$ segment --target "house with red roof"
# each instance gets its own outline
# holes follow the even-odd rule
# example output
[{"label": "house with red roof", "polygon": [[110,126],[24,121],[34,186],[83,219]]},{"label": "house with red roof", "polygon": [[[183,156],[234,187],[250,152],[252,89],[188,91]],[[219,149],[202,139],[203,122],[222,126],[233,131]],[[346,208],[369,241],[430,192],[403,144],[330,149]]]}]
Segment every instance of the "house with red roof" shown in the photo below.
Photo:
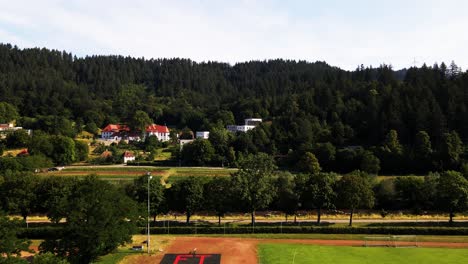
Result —
[{"label": "house with red roof", "polygon": [[170,134],[169,130],[167,126],[157,125],[158,124],[153,124],[146,127],[146,135],[149,136],[155,136],[159,139],[158,140],[163,142],[165,141],[169,141],[170,139],[169,133]]},{"label": "house with red roof", "polygon": [[[123,140],[121,139],[132,141],[140,141],[142,134],[140,131],[135,131],[130,129],[127,125],[119,124],[110,124],[101,130],[101,138],[105,140],[109,140],[118,141]],[[145,130],[145,136],[156,136],[159,141],[167,141],[170,139],[169,134],[169,130],[167,126],[165,126],[154,124],[150,124],[152,125],[147,126]]]},{"label": "house with red roof", "polygon": [[135,157],[136,158],[134,154],[133,153],[129,151],[125,151],[123,155],[123,161],[125,164],[130,161],[135,161]]},{"label": "house with red roof", "polygon": [[15,123],[6,123],[4,124],[0,124],[0,138],[5,138],[7,134],[18,130],[22,130],[26,131],[28,135],[30,135],[32,134],[32,130],[28,129],[23,129],[23,127],[17,127],[13,124]]},{"label": "house with red roof", "polygon": [[102,129],[101,136],[102,139],[111,140],[116,140],[118,141],[125,137],[126,134],[130,132],[130,128],[126,125],[118,124],[110,124],[108,125]]}]

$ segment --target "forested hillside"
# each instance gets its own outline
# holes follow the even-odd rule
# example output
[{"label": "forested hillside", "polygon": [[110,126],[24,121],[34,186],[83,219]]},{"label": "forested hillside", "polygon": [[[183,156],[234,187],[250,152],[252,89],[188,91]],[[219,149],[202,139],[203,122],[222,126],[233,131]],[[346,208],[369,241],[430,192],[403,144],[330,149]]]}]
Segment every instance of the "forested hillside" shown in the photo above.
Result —
[{"label": "forested hillside", "polygon": [[83,129],[94,133],[108,123],[129,122],[138,110],[146,112],[153,121],[177,129],[206,130],[215,131],[249,117],[262,117],[266,122],[249,133],[229,138],[225,149],[213,144],[218,155],[226,155],[230,146],[238,154],[264,152],[282,158],[283,165],[295,167],[297,161],[307,157],[306,152],[314,153],[323,169],[341,172],[362,169],[372,172],[379,169],[385,173],[423,173],[432,170],[461,169],[466,158],[464,142],[468,142],[468,74],[452,63],[448,66],[444,63],[396,72],[388,65],[373,68],[360,66],[354,72],[345,71],[322,62],[289,61],[281,60],[244,62],[233,65],[217,62],[197,63],[188,59],[148,59],[117,56],[97,56],[78,58],[69,53],[43,49],[20,49],[4,43],[0,48],[0,100],[18,108],[17,124],[27,128],[43,130],[48,133],[72,136]]}]

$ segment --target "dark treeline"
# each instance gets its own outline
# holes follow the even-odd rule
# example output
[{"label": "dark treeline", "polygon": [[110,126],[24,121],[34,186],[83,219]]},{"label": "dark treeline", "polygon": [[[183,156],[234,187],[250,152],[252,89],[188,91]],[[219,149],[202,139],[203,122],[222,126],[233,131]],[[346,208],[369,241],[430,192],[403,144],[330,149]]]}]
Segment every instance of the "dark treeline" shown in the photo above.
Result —
[{"label": "dark treeline", "polygon": [[371,172],[380,170],[384,173],[424,173],[435,170],[460,169],[466,158],[464,142],[468,142],[468,101],[468,73],[463,71],[453,62],[448,66],[443,63],[395,72],[388,64],[376,68],[359,66],[355,71],[345,71],[322,62],[288,61],[283,60],[255,61],[232,65],[215,62],[197,63],[187,59],[148,59],[117,56],[97,56],[78,58],[69,53],[43,49],[19,49],[8,44],[0,45],[0,100],[15,106],[19,113],[18,124],[31,129],[39,129],[51,134],[70,136],[84,129],[94,133],[108,123],[131,122],[137,111],[144,111],[153,121],[179,129],[187,128],[193,131],[219,129],[233,123],[242,123],[244,118],[262,117],[266,122],[250,133],[240,135],[229,142],[227,148],[215,146],[215,154],[223,157],[261,152],[284,158],[284,165],[295,166],[295,162],[309,152],[315,154],[322,168],[329,171],[348,172],[357,169],[366,169]]}]

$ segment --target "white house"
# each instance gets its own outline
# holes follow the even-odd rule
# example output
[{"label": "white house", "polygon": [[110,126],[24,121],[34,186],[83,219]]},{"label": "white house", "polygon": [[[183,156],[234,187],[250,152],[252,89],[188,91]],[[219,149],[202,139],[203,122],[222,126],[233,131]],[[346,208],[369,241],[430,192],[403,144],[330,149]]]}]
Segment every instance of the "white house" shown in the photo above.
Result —
[{"label": "white house", "polygon": [[119,141],[123,138],[126,133],[130,132],[130,128],[126,125],[116,124],[110,124],[101,130],[101,138],[107,140],[115,140]]},{"label": "white house", "polygon": [[170,134],[169,130],[167,126],[164,126],[153,124],[148,126],[147,125],[146,130],[147,136],[155,136],[159,139],[158,140],[163,142],[165,141],[169,141],[170,139]]},{"label": "white house", "polygon": [[245,125],[227,125],[227,130],[234,133],[237,132],[244,132],[244,133],[250,130],[255,128],[257,126],[262,122],[262,119],[260,118],[250,118],[244,120]]},{"label": "white house", "polygon": [[132,152],[128,151],[125,151],[123,155],[123,161],[125,164],[130,161],[135,161],[135,156]]},{"label": "white house", "polygon": [[209,138],[209,133],[211,132],[207,131],[197,131],[196,134],[196,138],[207,139]]},{"label": "white house", "polygon": [[[121,141],[119,140],[140,141],[142,136],[140,131],[132,131],[127,125],[117,124],[110,124],[101,130],[101,138],[104,140]],[[169,134],[169,129],[165,126],[153,124],[148,126],[147,125],[145,132],[146,136],[155,136],[161,141],[167,141],[170,139]]]},{"label": "white house", "polygon": [[15,131],[21,130],[25,131],[30,137],[32,134],[32,130],[28,129],[24,129],[21,127],[17,127],[12,123],[7,123],[5,124],[0,124],[0,139],[6,138],[7,134],[11,133]]},{"label": "white house", "polygon": [[14,126],[13,123],[8,123],[6,124],[0,124],[0,131],[7,131],[14,130]]},{"label": "white house", "polygon": [[194,139],[179,139],[180,150],[181,149],[182,149],[184,145],[190,143],[194,141]]},{"label": "white house", "polygon": [[255,127],[259,125],[261,122],[262,124],[262,119],[260,118],[247,118],[249,119],[245,119],[245,125],[251,126],[255,126]]}]

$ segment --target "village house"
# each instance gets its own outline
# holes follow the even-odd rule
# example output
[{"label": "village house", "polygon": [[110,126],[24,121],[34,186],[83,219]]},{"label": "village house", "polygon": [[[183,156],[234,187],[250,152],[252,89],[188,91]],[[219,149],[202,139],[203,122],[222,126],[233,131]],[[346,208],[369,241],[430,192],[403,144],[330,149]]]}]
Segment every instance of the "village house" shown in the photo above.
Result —
[{"label": "village house", "polygon": [[246,132],[253,129],[261,123],[262,123],[262,119],[260,118],[249,118],[244,120],[244,125],[227,125],[227,130],[234,133],[237,132]]},{"label": "village house", "polygon": [[207,131],[197,131],[196,134],[196,138],[207,139],[209,138],[209,133],[211,132]]},{"label": "village house", "polygon": [[[17,127],[13,124],[15,123],[7,123],[3,124],[0,124],[0,138],[2,138],[6,136],[9,133],[19,130],[25,130],[21,127]],[[27,134],[30,135],[32,134],[32,130],[26,129]]]},{"label": "village house", "polygon": [[169,130],[167,126],[164,126],[153,124],[146,127],[146,135],[149,136],[155,136],[157,137],[159,141],[163,142],[171,140],[170,139],[170,134]]},{"label": "village house", "polygon": [[123,155],[123,161],[125,164],[130,161],[135,161],[135,157],[136,158],[134,154],[133,153],[129,151],[125,151]]},{"label": "village house", "polygon": [[138,141],[142,140],[142,135],[143,137],[150,136],[157,136],[158,140],[163,142],[170,140],[169,131],[168,127],[154,124],[147,126],[143,135],[140,131],[132,131],[127,125],[117,124],[110,124],[102,129],[101,136],[102,140],[107,140],[118,141],[123,140],[134,141]]},{"label": "village house", "polygon": [[106,126],[106,127],[102,129],[101,134],[101,138],[107,140],[112,140],[119,141],[124,137],[130,132],[130,128],[126,125],[116,124],[110,124]]}]

